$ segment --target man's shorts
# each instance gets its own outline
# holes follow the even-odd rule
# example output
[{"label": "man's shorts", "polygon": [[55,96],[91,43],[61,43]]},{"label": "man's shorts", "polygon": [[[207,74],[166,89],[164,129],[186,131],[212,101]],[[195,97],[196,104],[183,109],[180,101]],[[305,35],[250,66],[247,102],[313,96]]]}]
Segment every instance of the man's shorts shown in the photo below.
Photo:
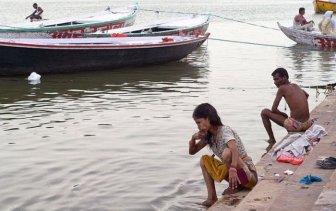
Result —
[{"label": "man's shorts", "polygon": [[303,132],[307,130],[308,128],[312,126],[313,122],[311,119],[310,119],[303,123],[294,119],[290,117],[286,119],[285,120],[283,124],[285,128],[286,128],[288,132]]}]

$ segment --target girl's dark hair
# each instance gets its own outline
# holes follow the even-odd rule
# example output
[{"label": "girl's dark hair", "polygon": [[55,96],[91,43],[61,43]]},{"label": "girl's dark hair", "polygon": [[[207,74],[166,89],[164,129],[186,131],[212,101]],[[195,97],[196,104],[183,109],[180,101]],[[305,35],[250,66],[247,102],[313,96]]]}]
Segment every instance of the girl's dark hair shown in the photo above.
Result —
[{"label": "girl's dark hair", "polygon": [[[216,110],[211,104],[207,103],[203,103],[199,105],[194,109],[193,116],[194,119],[201,118],[208,118],[212,126],[222,126],[223,124]],[[211,147],[212,143],[210,141],[210,140],[212,136],[213,135],[208,132],[206,136],[206,140]]]},{"label": "girl's dark hair", "polygon": [[221,126],[223,125],[219,116],[216,110],[213,106],[208,103],[203,103],[199,105],[194,109],[193,116],[194,119],[199,118],[208,118],[212,126]]}]

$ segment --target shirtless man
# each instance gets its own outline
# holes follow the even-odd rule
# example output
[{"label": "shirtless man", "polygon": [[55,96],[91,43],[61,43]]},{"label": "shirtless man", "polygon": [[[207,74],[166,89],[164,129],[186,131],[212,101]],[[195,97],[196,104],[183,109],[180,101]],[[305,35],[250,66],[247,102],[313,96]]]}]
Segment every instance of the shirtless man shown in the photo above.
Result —
[{"label": "shirtless man", "polygon": [[32,14],[26,17],[26,19],[30,18],[31,22],[35,19],[38,20],[42,19],[41,14],[43,13],[43,9],[36,4],[38,3],[34,3],[33,6],[33,7],[35,10]]},{"label": "shirtless man", "polygon": [[[287,129],[288,132],[301,132],[307,130],[312,124],[312,120],[310,120],[310,117],[307,99],[309,95],[302,89],[296,84],[290,83],[288,79],[289,77],[286,69],[282,68],[277,68],[272,74],[274,82],[278,89],[271,111],[270,109],[263,109],[261,113],[263,124],[269,136],[269,142],[275,142],[274,134],[273,133],[271,124],[271,120],[277,124]],[[278,110],[278,106],[283,96],[284,97],[289,107],[290,111],[290,117],[287,116],[287,114]]]}]

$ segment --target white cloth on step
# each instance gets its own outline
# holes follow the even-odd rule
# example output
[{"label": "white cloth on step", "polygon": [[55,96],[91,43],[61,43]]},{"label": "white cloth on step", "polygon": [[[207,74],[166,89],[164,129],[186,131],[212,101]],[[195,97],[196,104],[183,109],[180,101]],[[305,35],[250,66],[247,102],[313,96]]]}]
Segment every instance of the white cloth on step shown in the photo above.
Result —
[{"label": "white cloth on step", "polygon": [[277,146],[275,148],[272,154],[272,158],[275,159],[279,157],[283,152],[288,152],[292,153],[295,157],[306,154],[310,149],[311,146],[312,148],[312,144],[310,141],[321,138],[327,134],[326,130],[322,126],[315,124],[313,124],[304,134],[296,133],[292,135],[291,135],[285,139]]}]

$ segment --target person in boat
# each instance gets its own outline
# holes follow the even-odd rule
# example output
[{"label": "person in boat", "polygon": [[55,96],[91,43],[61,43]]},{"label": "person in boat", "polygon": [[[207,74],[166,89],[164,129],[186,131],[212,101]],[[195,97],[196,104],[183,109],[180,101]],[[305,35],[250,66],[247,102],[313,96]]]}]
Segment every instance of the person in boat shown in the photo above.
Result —
[{"label": "person in boat", "polygon": [[34,2],[33,7],[35,10],[32,14],[26,17],[26,19],[30,18],[31,22],[35,20],[41,20],[42,18],[43,9],[41,7],[40,8],[36,2],[35,4]]},{"label": "person in boat", "polygon": [[[279,125],[283,127],[289,132],[303,132],[307,130],[314,122],[310,119],[308,100],[309,94],[302,89],[296,84],[289,82],[289,78],[287,70],[283,68],[277,68],[272,74],[274,83],[278,88],[278,90],[271,109],[266,108],[262,110],[261,115],[262,121],[267,133],[269,137],[269,142],[272,143],[276,142],[273,132],[271,122],[272,121]],[[289,107],[290,111],[290,117],[284,112],[277,109],[282,98],[284,98]]]},{"label": "person in boat", "polygon": [[321,22],[318,25],[319,29],[323,35],[324,34],[327,35],[331,35],[335,36],[336,34],[336,30],[335,21],[332,19],[333,11],[326,11]]},{"label": "person in boat", "polygon": [[310,20],[311,21],[307,21],[304,16],[305,12],[305,8],[301,7],[300,9],[299,7],[299,14],[294,17],[293,26],[294,28],[302,30],[311,31],[313,30],[314,25],[314,21]]},{"label": "person in boat", "polygon": [[211,206],[218,200],[214,181],[219,182],[225,180],[229,182],[229,187],[221,194],[232,194],[244,188],[253,188],[257,183],[258,179],[255,166],[254,165],[251,158],[246,153],[243,143],[237,133],[228,126],[223,124],[215,108],[207,102],[199,105],[194,109],[193,118],[198,127],[199,131],[197,133],[193,134],[189,143],[189,154],[193,155],[197,153],[206,146],[208,145],[214,154],[212,155],[204,155],[201,157],[200,164],[203,176],[207,189],[207,199],[200,204],[207,207]]}]

